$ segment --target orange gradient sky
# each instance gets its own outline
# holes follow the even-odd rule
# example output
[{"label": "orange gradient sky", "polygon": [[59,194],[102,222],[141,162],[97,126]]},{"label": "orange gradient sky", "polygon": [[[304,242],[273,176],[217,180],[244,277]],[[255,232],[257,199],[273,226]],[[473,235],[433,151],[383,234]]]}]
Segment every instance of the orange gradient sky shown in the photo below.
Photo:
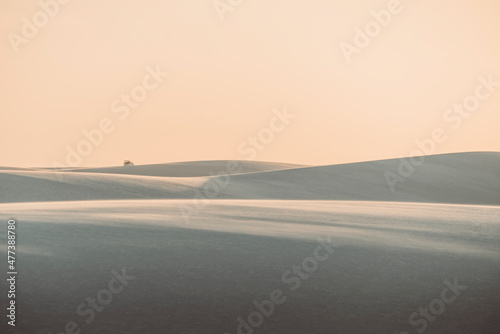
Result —
[{"label": "orange gradient sky", "polygon": [[[3,0],[0,11],[1,55],[0,69],[1,117],[0,166],[40,167],[52,165],[55,160],[65,165],[68,149],[75,149],[85,137],[81,131],[97,128],[103,119],[111,121],[114,126],[77,166],[97,166],[120,165],[125,158],[141,164],[196,160],[247,159],[241,148],[250,136],[256,135],[273,121],[273,110],[285,108],[296,117],[258,151],[254,158],[258,160],[319,165],[409,156],[416,148],[415,140],[429,139],[434,129],[441,128],[448,138],[437,145],[433,153],[472,151],[500,151],[500,87],[455,128],[442,117],[447,109],[474,93],[481,76],[500,80],[499,2],[495,0],[418,0],[401,0],[401,11],[348,63],[340,48],[342,42],[353,44],[356,27],[364,28],[373,18],[370,13],[387,8],[389,0],[348,1],[344,0],[288,1],[244,0],[220,19],[212,0],[131,1],[115,0],[75,0],[59,5],[58,11],[38,33],[15,51],[9,39],[10,33],[22,36],[23,16],[30,20],[41,8],[37,0]],[[158,65],[169,74],[125,119],[113,111],[112,103],[144,81],[148,67],[153,69]]]}]

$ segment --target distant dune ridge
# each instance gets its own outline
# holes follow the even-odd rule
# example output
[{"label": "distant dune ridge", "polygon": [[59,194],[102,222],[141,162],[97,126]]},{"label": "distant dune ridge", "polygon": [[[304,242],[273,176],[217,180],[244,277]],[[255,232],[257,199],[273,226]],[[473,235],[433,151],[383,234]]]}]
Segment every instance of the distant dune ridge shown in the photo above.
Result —
[{"label": "distant dune ridge", "polygon": [[[131,199],[192,199],[196,191],[202,193],[207,189],[217,189],[215,198],[226,199],[279,199],[302,200],[359,200],[500,205],[500,153],[486,152],[472,152],[426,156],[423,165],[415,167],[415,173],[396,185],[394,193],[390,188],[383,174],[388,171],[397,173],[401,159],[394,159],[325,166],[305,166],[289,164],[245,161],[208,161],[99,168],[69,168],[63,172],[51,169],[30,169],[0,168],[0,183],[2,187],[0,194],[0,203],[50,201]],[[241,170],[231,175],[228,183],[227,176],[215,176],[221,173],[226,175],[228,163],[237,163]]]},{"label": "distant dune ridge", "polygon": [[[98,168],[91,168],[69,169],[67,171],[76,172],[105,173],[151,176],[174,177],[189,177],[208,176],[227,169],[227,161],[221,160],[216,161],[204,161],[182,162],[134,166],[130,168],[126,166]],[[281,163],[276,163],[245,161],[238,161],[238,167],[242,170],[237,173],[248,173],[283,169],[305,167],[301,165]]]}]

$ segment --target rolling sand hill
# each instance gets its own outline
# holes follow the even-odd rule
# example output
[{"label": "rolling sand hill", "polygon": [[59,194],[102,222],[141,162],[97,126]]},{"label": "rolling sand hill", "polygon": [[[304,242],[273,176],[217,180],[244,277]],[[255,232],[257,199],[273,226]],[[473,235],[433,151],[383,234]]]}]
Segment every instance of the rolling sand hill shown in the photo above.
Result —
[{"label": "rolling sand hill", "polygon": [[[236,162],[242,170],[232,175],[227,186],[218,186],[216,198],[261,199],[397,201],[412,202],[475,204],[500,205],[500,153],[461,153],[430,156],[426,157],[424,164],[416,167],[414,173],[395,186],[395,192],[391,191],[384,175],[387,171],[397,173],[401,161],[397,159],[328,166],[310,167],[257,162]],[[181,163],[95,169],[77,169],[65,171],[15,170],[0,170],[0,180],[3,190],[0,194],[0,202],[67,201],[81,200],[194,198],[197,190],[202,193],[214,191],[208,184],[225,183],[228,177],[208,176],[220,173],[227,174],[227,161]]]},{"label": "rolling sand hill", "polygon": [[[100,168],[84,168],[66,169],[66,171],[73,172],[98,173],[124,174],[131,175],[155,176],[170,177],[186,177],[209,176],[221,171],[226,171],[228,161],[205,161],[183,162],[160,164],[129,166],[124,166]],[[273,163],[253,161],[237,161],[240,170],[232,174],[239,174],[268,171],[304,167],[306,167],[302,165],[279,163]]]},{"label": "rolling sand hill", "polygon": [[[17,327],[5,327],[3,315],[0,325],[10,333],[60,334],[71,321],[84,333],[182,333],[186,334],[263,333],[317,334],[330,333],[500,333],[500,161],[500,153],[462,153],[426,157],[425,163],[391,193],[384,176],[386,170],[397,172],[399,159],[330,166],[309,167],[279,164],[241,162],[243,170],[227,177],[211,175],[226,170],[227,162],[202,162],[94,169],[53,170],[0,168],[0,211],[5,220],[11,218],[17,220],[18,260]],[[112,280],[123,268],[129,278],[125,287],[108,299],[102,299]],[[215,184],[219,184],[219,195],[211,201],[197,197]],[[5,310],[7,281],[1,280],[0,306]],[[6,259],[7,237],[3,231],[0,235],[0,251]],[[98,303],[91,320],[92,309],[87,298],[93,298]],[[182,213],[185,208],[190,208],[188,221]],[[270,303],[279,291],[279,303]]]},{"label": "rolling sand hill", "polygon": [[280,171],[273,171],[247,175],[235,175],[224,194],[229,198],[282,199],[307,199],[391,201],[442,203],[485,204],[500,205],[500,153],[459,153],[427,156],[423,164],[415,167],[414,173],[395,186],[396,191],[392,192],[384,175],[386,171],[397,174],[401,159],[396,159],[337,165],[291,169]]}]

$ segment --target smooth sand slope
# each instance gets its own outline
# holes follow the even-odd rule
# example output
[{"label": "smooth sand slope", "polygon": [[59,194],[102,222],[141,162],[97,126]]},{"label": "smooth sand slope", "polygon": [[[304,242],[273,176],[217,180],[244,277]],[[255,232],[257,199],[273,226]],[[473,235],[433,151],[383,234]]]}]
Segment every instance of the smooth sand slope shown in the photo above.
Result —
[{"label": "smooth sand slope", "polygon": [[189,199],[200,193],[207,197],[249,199],[353,200],[475,204],[500,205],[500,153],[460,153],[443,155],[427,156],[423,164],[417,167],[411,176],[403,178],[392,191],[386,180],[385,173],[390,172],[397,176],[401,160],[397,159],[317,167],[298,167],[293,165],[251,162],[236,162],[242,167],[240,173],[228,177],[208,176],[227,172],[227,161],[203,162],[78,170],[64,172],[24,170],[0,170],[0,202],[62,201],[112,199],[164,199],[168,198]]},{"label": "smooth sand slope", "polygon": [[[74,172],[97,173],[126,174],[133,175],[172,177],[186,177],[209,176],[213,175],[221,171],[227,171],[227,161],[222,161],[205,161],[183,162],[160,164],[129,166],[124,166],[100,168],[82,168],[68,169],[65,171]],[[304,167],[303,165],[279,163],[275,163],[252,161],[237,161],[238,172],[234,172],[231,174],[248,173],[286,169]]]},{"label": "smooth sand slope", "polygon": [[397,183],[393,192],[388,184],[384,174],[389,171],[399,176],[398,169],[401,163],[401,159],[395,159],[338,165],[292,169],[247,175],[235,175],[224,192],[228,198],[305,199],[391,201],[478,204],[500,205],[500,153],[458,153],[430,156],[426,156],[422,165],[416,166],[412,176],[402,177],[403,182]]},{"label": "smooth sand slope", "polygon": [[[179,215],[178,206],[187,204],[185,200],[124,201],[104,201],[0,204],[1,213],[17,219],[19,240],[18,261],[18,327],[11,333],[60,333],[69,321],[74,321],[84,333],[108,334],[113,333],[185,333],[210,334],[237,333],[238,318],[246,319],[258,309],[255,305],[269,299],[273,291],[280,290],[285,298],[253,333],[319,334],[342,333],[416,333],[425,324],[425,333],[500,333],[500,287],[500,208],[485,206],[373,202],[236,200],[212,201],[186,224]],[[90,323],[86,298],[96,298],[113,277],[112,270],[121,271],[122,267],[134,279],[106,305],[97,304],[103,308]],[[440,314],[427,321],[419,314],[415,319],[420,325],[413,327],[408,318],[435,300],[440,300],[447,281],[452,284],[460,285],[456,295],[448,289],[444,292],[447,300],[453,299]],[[5,251],[6,238],[2,233],[0,253]],[[77,314],[77,307],[83,303],[84,316]],[[315,250],[322,259],[314,263]],[[6,287],[6,280],[1,281],[2,292]],[[294,272],[294,267],[307,268]]]},{"label": "smooth sand slope", "polygon": [[62,170],[54,169],[21,169],[0,167],[0,184],[2,188],[0,192],[0,202],[72,201],[79,200],[132,199],[190,198],[194,196],[194,190],[200,188],[210,179],[210,175],[215,175],[222,173],[235,175],[239,173],[251,173],[262,171],[302,167],[298,165],[275,163],[239,161],[235,162],[223,161],[203,161],[201,162],[192,162],[138,166],[85,169],[74,168]]}]

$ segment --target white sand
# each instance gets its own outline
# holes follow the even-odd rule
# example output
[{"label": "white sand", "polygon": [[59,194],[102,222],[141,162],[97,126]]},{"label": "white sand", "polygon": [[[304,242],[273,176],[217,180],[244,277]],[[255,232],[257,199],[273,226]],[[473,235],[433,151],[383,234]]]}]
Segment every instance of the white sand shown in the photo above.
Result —
[{"label": "white sand", "polygon": [[[216,198],[263,199],[344,200],[391,201],[500,205],[500,153],[463,153],[426,157],[425,163],[415,168],[415,173],[396,186],[396,191],[392,192],[384,176],[385,171],[397,172],[401,160],[397,159],[339,165],[312,167],[295,167],[283,164],[239,162],[243,169],[250,172],[231,176],[229,186],[219,188]],[[208,175],[226,171],[227,161],[218,161],[94,169],[60,172],[33,170],[0,170],[0,183],[2,187],[0,202],[66,201],[83,200],[194,198],[197,191],[204,193],[204,187],[216,183],[213,176]],[[188,177],[191,175],[207,175],[198,177]]]},{"label": "white sand", "polygon": [[[281,289],[288,299],[253,333],[418,333],[408,320],[410,315],[441,296],[445,280],[457,280],[468,288],[428,325],[425,333],[499,333],[500,277],[500,153],[466,153],[426,157],[426,162],[392,194],[383,177],[384,170],[397,170],[398,160],[391,160],[332,166],[308,167],[261,163],[249,164],[245,173],[231,176],[229,185],[222,189],[219,199],[210,200],[192,212],[188,224],[182,217],[179,207],[193,207],[193,194],[216,181],[210,175],[227,162],[171,164],[65,172],[0,169],[0,209],[5,219],[16,218],[18,228],[18,324],[15,333],[60,333],[68,321],[75,321],[85,333],[237,333],[237,319],[255,311],[254,301],[269,299],[272,290]],[[112,270],[124,268],[136,278],[88,325],[75,313],[78,305],[107,286]],[[294,265],[301,265],[319,246],[317,239],[329,237],[337,246],[334,251],[294,292],[281,276]],[[0,235],[0,253],[6,255],[6,234]],[[8,286],[2,280],[2,292]]]}]

